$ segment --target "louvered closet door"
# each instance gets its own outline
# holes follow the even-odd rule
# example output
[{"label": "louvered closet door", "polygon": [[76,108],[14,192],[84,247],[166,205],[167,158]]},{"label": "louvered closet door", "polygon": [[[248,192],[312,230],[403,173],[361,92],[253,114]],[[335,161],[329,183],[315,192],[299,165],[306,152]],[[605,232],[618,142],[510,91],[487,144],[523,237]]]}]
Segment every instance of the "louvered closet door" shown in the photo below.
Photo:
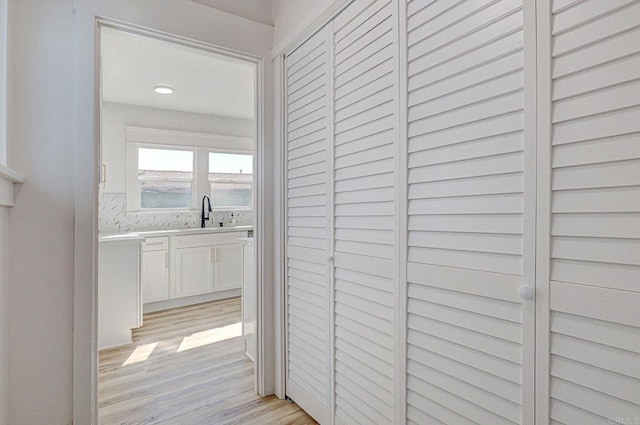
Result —
[{"label": "louvered closet door", "polygon": [[523,276],[533,277],[535,208],[533,187],[534,169],[525,169],[525,161],[530,165],[535,153],[525,130],[524,18],[522,0],[479,1],[415,0],[407,2],[408,74],[408,231],[408,315],[407,412],[409,424],[479,424],[504,425],[533,423],[533,301],[522,301],[518,287],[528,283]]},{"label": "louvered closet door", "polygon": [[330,135],[329,120],[329,60],[328,31],[325,27],[286,58],[287,158],[287,317],[288,343],[287,364],[287,395],[320,422],[327,423],[329,418],[330,339],[329,268],[329,209],[330,191],[328,180]]},{"label": "louvered closet door", "polygon": [[352,425],[392,424],[393,420],[393,303],[394,282],[394,135],[394,81],[392,4],[390,0],[357,0],[336,18],[334,23],[335,125],[334,153],[335,227],[335,413],[337,424]]},{"label": "louvered closet door", "polygon": [[551,56],[545,59],[551,61],[551,200],[550,336],[550,389],[548,411],[540,411],[540,417],[550,417],[553,424],[640,424],[640,1],[557,1],[551,3]]}]

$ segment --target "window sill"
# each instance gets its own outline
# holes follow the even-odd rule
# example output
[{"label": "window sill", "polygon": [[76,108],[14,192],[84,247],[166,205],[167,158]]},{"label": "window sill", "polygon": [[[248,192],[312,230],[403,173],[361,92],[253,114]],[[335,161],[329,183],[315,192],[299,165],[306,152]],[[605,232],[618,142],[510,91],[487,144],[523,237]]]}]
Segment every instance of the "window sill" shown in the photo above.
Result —
[{"label": "window sill", "polygon": [[25,177],[19,173],[4,165],[0,164],[0,207],[10,207],[14,205],[14,185],[24,183]]},{"label": "window sill", "polygon": [[213,212],[236,212],[247,211],[251,211],[254,209],[252,205],[251,207],[212,207]]},{"label": "window sill", "polygon": [[[168,209],[146,210],[129,210],[125,212],[125,215],[140,214],[148,214],[171,213],[201,213],[201,209],[199,208],[197,209]],[[251,207],[212,207],[212,212],[236,212],[251,211],[255,208]]]},{"label": "window sill", "polygon": [[129,210],[125,212],[126,215],[139,214],[148,214],[171,213],[195,213],[201,210],[197,209],[175,208],[175,209],[168,208],[166,209],[155,209],[133,210]]}]

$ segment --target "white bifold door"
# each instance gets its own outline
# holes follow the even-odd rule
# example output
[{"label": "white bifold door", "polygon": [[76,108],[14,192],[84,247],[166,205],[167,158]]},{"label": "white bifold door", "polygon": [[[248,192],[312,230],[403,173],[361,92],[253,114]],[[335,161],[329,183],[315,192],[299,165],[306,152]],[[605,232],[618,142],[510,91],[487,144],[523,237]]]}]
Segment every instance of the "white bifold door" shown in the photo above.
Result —
[{"label": "white bifold door", "polygon": [[322,424],[353,425],[411,424],[416,425],[559,425],[640,424],[640,0],[355,0],[285,58],[286,227],[287,395]]},{"label": "white bifold door", "polygon": [[331,375],[330,346],[331,298],[330,265],[330,206],[332,193],[329,182],[331,130],[330,115],[330,74],[328,29],[325,27],[287,57],[285,63],[286,81],[287,225],[287,395],[295,401],[321,423],[328,423],[329,416]]},{"label": "white bifold door", "polygon": [[333,144],[334,232],[334,287],[335,423],[343,425],[360,424],[382,425],[394,423],[393,397],[394,371],[394,294],[397,288],[397,260],[394,217],[399,213],[395,205],[395,161],[397,146],[397,85],[394,78],[397,66],[394,60],[395,38],[392,1],[388,0],[360,0],[353,3],[333,21],[334,57],[334,113],[335,118]]},{"label": "white bifold door", "polygon": [[537,411],[540,418],[550,418],[551,424],[640,424],[640,1],[556,1],[543,3],[539,17],[542,26],[539,33],[542,82],[540,123],[543,132],[539,141],[541,174],[539,214],[544,223],[538,240],[540,264],[538,280],[540,293],[546,296],[541,299],[539,313]]},{"label": "white bifold door", "polygon": [[288,363],[287,394],[321,423],[358,424],[392,424],[394,419],[393,394],[394,292],[397,286],[398,263],[395,249],[395,171],[397,88],[394,78],[397,66],[393,59],[395,44],[392,2],[364,0],[355,2],[335,19],[286,57],[288,233],[287,237],[288,279]]},{"label": "white bifold door", "polygon": [[523,300],[519,290],[535,286],[535,141],[526,125],[529,121],[525,105],[532,105],[525,83],[535,79],[535,70],[526,69],[528,50],[524,34],[525,19],[522,0],[484,1],[414,1],[407,4],[407,50],[408,226],[407,293],[408,297],[407,422],[411,424],[533,424],[533,388],[534,311],[533,300]]}]

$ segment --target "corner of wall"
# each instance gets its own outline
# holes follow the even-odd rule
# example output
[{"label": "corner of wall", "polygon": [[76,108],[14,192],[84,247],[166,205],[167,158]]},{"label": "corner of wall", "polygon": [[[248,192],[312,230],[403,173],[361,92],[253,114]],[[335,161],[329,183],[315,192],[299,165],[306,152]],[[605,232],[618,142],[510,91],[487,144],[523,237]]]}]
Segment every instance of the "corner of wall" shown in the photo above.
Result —
[{"label": "corner of wall", "polygon": [[[307,0],[303,1],[299,0],[274,0],[274,4],[281,3],[280,6],[272,7],[273,17],[275,26],[272,55],[272,58],[283,52],[310,35],[314,32],[326,21],[347,5],[354,0]],[[282,13],[285,10],[290,11],[286,14]]]}]

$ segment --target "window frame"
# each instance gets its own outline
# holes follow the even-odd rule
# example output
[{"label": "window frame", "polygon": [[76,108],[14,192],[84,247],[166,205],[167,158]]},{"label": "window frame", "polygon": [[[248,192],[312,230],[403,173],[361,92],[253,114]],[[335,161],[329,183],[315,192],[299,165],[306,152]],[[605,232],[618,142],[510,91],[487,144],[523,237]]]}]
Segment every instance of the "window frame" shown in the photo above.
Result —
[{"label": "window frame", "polygon": [[[206,169],[207,171],[207,184],[208,196],[213,200],[213,192],[211,187],[213,183],[221,183],[244,184],[249,183],[251,187],[251,205],[247,206],[212,206],[212,209],[220,211],[231,210],[237,211],[250,210],[254,208],[255,201],[254,178],[253,179],[255,168],[255,157],[253,152],[209,148],[206,153],[207,165]],[[251,182],[239,181],[235,179],[217,179],[211,180],[209,177],[209,153],[233,154],[238,155],[246,155],[252,157]]]},{"label": "window frame", "polygon": [[[215,182],[209,179],[209,153],[218,153],[248,155],[253,157],[253,168],[251,172],[252,178],[250,183],[252,194],[252,204],[248,206],[211,206],[214,211],[252,211],[255,204],[255,179],[253,178],[255,169],[255,157],[254,152],[245,150],[169,144],[160,144],[137,142],[128,142],[126,156],[126,213],[196,212],[200,212],[200,200],[205,194],[211,198],[212,194],[211,185]],[[191,198],[189,207],[181,208],[142,208],[141,204],[142,182],[146,180],[138,178],[138,153],[140,148],[145,149],[176,150],[193,152],[193,177],[190,181],[191,185]],[[190,182],[186,179],[159,179],[163,181],[174,182]],[[235,179],[223,179],[232,183],[239,183]],[[149,179],[146,181],[159,181],[156,179]]]},{"label": "window frame", "polygon": [[[197,174],[198,169],[197,152],[197,148],[193,147],[179,146],[161,145],[142,143],[128,143],[126,190],[127,212],[161,212],[184,211],[192,211],[197,209]],[[192,152],[193,156],[193,175],[191,180],[185,179],[141,179],[138,175],[139,170],[138,165],[138,161],[139,149],[151,149],[175,151],[183,151]],[[143,181],[155,181],[178,182],[183,183],[188,181],[191,185],[191,199],[188,207],[166,208],[143,208],[141,204],[142,187]]]}]

